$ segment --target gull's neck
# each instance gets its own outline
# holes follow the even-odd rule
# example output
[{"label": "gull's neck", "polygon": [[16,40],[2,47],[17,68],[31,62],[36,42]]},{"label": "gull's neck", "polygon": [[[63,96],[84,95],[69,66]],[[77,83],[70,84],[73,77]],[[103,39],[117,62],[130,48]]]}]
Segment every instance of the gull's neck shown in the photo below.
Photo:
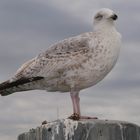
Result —
[{"label": "gull's neck", "polygon": [[115,31],[116,33],[116,27],[115,29],[114,23],[102,22],[103,23],[95,24],[94,27],[94,31],[97,32],[101,32],[108,33],[106,32],[110,33],[108,32],[114,32]]}]

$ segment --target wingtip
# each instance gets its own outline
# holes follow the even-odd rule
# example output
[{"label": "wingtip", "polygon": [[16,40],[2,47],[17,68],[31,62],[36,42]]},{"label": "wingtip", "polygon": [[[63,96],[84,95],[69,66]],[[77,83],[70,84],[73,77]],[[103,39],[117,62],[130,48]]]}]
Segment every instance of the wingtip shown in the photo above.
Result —
[{"label": "wingtip", "polygon": [[10,94],[12,94],[6,91],[0,91],[0,95],[2,96],[6,96]]},{"label": "wingtip", "polygon": [[0,90],[0,94],[2,97],[3,91]]},{"label": "wingtip", "polygon": [[3,94],[2,90],[1,92],[0,90],[0,96],[4,95]]}]

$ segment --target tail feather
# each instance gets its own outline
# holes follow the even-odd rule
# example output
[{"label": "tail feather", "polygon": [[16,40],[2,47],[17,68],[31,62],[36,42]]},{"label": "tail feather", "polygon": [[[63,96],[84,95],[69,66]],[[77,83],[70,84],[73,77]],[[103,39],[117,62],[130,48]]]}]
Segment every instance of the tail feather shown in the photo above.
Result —
[{"label": "tail feather", "polygon": [[0,94],[1,96],[5,96],[11,94],[15,92],[21,91],[25,91],[33,89],[35,87],[32,87],[32,84],[36,84],[33,82],[44,79],[44,77],[33,77],[31,78],[22,78],[15,81],[12,81],[12,82],[9,80],[6,81],[0,84]]}]

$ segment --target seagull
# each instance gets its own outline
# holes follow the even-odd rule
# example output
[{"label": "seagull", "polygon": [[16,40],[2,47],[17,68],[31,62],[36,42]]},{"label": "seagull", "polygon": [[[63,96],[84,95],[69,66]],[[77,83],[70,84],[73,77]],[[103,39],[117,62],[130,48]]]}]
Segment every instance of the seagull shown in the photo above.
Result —
[{"label": "seagull", "polygon": [[89,87],[93,86],[103,79],[112,69],[116,63],[120,51],[121,45],[121,34],[116,30],[115,26],[115,22],[118,17],[111,9],[106,8],[102,8],[95,14],[94,19],[93,25],[94,29],[90,32],[83,33],[79,35],[65,39],[54,44],[49,47],[46,51],[39,54],[39,55],[23,64],[12,77],[8,80],[0,84],[0,92],[1,96],[5,96],[17,92],[32,90],[45,90],[51,92],[69,92],[72,100],[73,110],[73,114],[69,118],[74,120],[96,118],[94,117],[82,116],[80,110],[80,103],[79,92],[83,89],[89,88]]}]

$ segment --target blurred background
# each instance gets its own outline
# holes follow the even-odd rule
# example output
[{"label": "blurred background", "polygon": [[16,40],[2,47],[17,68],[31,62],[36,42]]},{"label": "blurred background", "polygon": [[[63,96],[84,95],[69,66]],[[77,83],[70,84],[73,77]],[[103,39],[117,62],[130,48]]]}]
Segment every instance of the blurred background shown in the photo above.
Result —
[{"label": "blurred background", "polygon": [[[82,91],[80,95],[81,99],[81,107],[83,115],[96,116],[101,119],[121,120],[133,122],[140,125],[140,49],[140,0],[129,0],[125,1],[119,0],[115,1],[111,0],[106,1],[100,0],[57,0],[0,0],[0,82],[6,80],[12,76],[20,66],[21,64],[47,49],[50,45],[65,38],[77,35],[84,32],[93,31],[93,16],[96,11],[101,8],[110,8],[118,14],[119,18],[116,23],[117,29],[122,35],[123,45],[121,51],[120,57],[114,69],[102,82],[91,88]],[[15,140],[20,133],[28,131],[31,128],[41,125],[41,122],[45,120],[50,121],[68,117],[72,112],[72,106],[69,93],[51,93],[43,91],[32,91],[13,94],[10,96],[0,97],[0,140]]]}]

